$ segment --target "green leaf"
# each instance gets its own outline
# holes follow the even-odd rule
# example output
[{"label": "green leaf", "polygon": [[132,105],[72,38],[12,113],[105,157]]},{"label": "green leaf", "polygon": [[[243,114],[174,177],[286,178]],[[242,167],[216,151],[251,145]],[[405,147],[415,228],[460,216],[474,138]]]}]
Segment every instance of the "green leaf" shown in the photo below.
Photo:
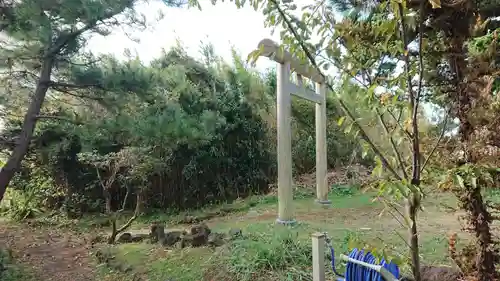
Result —
[{"label": "green leaf", "polygon": [[374,174],[377,176],[381,177],[383,172],[383,165],[380,159],[378,157],[374,160],[376,160],[376,164],[372,172]]},{"label": "green leaf", "polygon": [[252,65],[256,63],[257,60],[262,52],[262,50],[260,49],[256,49],[249,53],[247,57],[247,61],[252,64]]},{"label": "green leaf", "polygon": [[342,125],[344,122],[346,118],[346,116],[343,116],[339,118],[337,122],[337,123],[339,127],[342,126]]},{"label": "green leaf", "polygon": [[274,14],[270,16],[269,18],[269,22],[273,27],[276,23],[276,17]]},{"label": "green leaf", "polygon": [[367,93],[370,97],[371,96],[375,93],[374,92],[378,85],[377,84],[373,84],[368,88]]}]

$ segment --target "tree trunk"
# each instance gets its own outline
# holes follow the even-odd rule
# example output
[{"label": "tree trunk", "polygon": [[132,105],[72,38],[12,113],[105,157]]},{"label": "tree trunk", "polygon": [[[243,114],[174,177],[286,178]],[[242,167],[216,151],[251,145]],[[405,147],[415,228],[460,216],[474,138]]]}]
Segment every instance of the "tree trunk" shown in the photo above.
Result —
[{"label": "tree trunk", "polygon": [[5,165],[0,172],[0,203],[3,198],[7,187],[13,177],[18,170],[22,161],[27,153],[31,139],[33,135],[37,120],[39,114],[46,96],[47,91],[49,87],[54,60],[53,56],[48,56],[43,62],[36,88],[32,99],[25,116],[24,119],[21,133],[14,149],[7,161]]},{"label": "tree trunk", "polygon": [[491,215],[486,208],[484,203],[482,201],[482,196],[479,189],[474,193],[476,201],[470,203],[476,211],[471,215],[475,216],[475,233],[478,240],[477,242],[478,246],[478,252],[476,258],[476,266],[478,270],[478,281],[487,281],[494,280],[496,270],[495,265],[496,261],[495,246],[493,241],[490,226],[491,222]]},{"label": "tree trunk", "polygon": [[420,198],[418,194],[412,194],[406,203],[407,214],[411,224],[409,228],[409,236],[408,238],[410,246],[410,251],[412,270],[413,276],[415,281],[420,281],[421,279],[420,265],[419,248],[419,242],[417,224],[417,212],[419,208],[420,202]]},{"label": "tree trunk", "polygon": [[112,198],[110,193],[107,187],[101,182],[101,183],[103,187],[103,193],[105,200],[105,211],[107,215],[112,228],[111,234],[108,238],[108,244],[114,244],[117,234],[118,236],[117,227],[117,214],[112,211]]},{"label": "tree trunk", "polygon": [[127,202],[130,194],[132,190],[132,189],[129,184],[125,184],[126,186],[126,190],[127,190],[124,198],[122,203],[121,210],[119,211],[124,211],[126,208]]},{"label": "tree trunk", "polygon": [[110,222],[112,227],[112,231],[109,238],[108,239],[108,244],[114,244],[116,239],[116,237],[119,233],[117,231],[117,218],[115,214],[111,214],[110,217]]},{"label": "tree trunk", "polygon": [[468,223],[467,230],[473,233],[477,239],[475,244],[476,250],[476,257],[475,264],[477,271],[477,281],[488,281],[495,280],[496,276],[495,264],[498,262],[498,259],[492,235],[490,226],[493,220],[492,216],[488,210],[482,196],[480,187],[474,187],[470,184],[466,182],[466,189],[457,191],[456,195],[459,199],[459,207],[467,212],[467,221]]},{"label": "tree trunk", "polygon": [[[118,229],[117,228],[117,218],[118,212],[114,212],[110,213],[110,219],[112,227],[112,232],[109,238],[108,239],[108,244],[114,244],[117,236],[128,229],[132,224],[138,217],[140,214],[142,210],[143,198],[143,191],[141,190],[137,190],[136,197],[136,204],[133,216],[122,226]],[[110,206],[110,200],[106,200],[107,204],[105,205]],[[109,197],[109,192],[106,191],[108,195],[107,199],[112,197]]]}]

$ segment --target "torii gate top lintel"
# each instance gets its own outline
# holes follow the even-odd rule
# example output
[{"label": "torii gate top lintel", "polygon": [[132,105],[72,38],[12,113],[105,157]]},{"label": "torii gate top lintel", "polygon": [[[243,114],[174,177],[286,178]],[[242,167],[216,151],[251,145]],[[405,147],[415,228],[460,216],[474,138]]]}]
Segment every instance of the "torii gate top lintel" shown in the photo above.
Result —
[{"label": "torii gate top lintel", "polygon": [[267,38],[260,41],[257,47],[262,51],[260,55],[265,56],[273,60],[278,63],[282,64],[289,63],[291,69],[301,76],[308,78],[317,83],[322,84],[325,82],[324,76],[317,70],[309,65],[301,62],[297,59],[293,57],[290,53],[285,50],[280,50],[280,46],[272,40]]}]

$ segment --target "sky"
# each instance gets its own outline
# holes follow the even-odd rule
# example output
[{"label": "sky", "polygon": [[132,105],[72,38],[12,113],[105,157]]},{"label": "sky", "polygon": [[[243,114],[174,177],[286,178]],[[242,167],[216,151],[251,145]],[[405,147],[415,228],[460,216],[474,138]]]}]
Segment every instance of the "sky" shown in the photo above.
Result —
[{"label": "sky", "polygon": [[[172,8],[168,7],[160,1],[152,1],[138,5],[138,11],[146,16],[149,22],[154,22],[161,10],[164,18],[145,31],[133,33],[132,37],[139,39],[139,44],[132,41],[122,30],[118,30],[111,35],[105,37],[97,36],[90,40],[90,49],[95,53],[110,53],[119,57],[123,55],[126,48],[137,54],[142,61],[147,62],[161,54],[162,48],[167,49],[176,45],[179,39],[190,56],[200,57],[199,49],[201,41],[213,44],[216,54],[223,57],[226,61],[231,61],[231,47],[235,48],[244,59],[252,51],[257,48],[258,43],[265,38],[269,38],[279,42],[279,34],[271,35],[271,29],[264,27],[264,17],[261,12],[256,11],[249,7],[238,9],[235,4],[227,1],[212,5],[209,0],[202,0],[202,11],[195,8]],[[274,64],[266,58],[261,58],[257,63],[257,69],[264,69]]]}]

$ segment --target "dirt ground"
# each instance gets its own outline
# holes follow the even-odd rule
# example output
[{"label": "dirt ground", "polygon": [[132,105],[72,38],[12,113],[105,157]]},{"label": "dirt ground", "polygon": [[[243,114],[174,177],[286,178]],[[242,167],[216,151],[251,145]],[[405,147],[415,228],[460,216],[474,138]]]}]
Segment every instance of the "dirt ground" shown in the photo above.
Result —
[{"label": "dirt ground", "polygon": [[18,226],[6,225],[3,222],[0,228],[0,245],[3,245],[12,250],[15,259],[24,265],[31,267],[32,272],[36,280],[51,281],[71,280],[72,281],[86,281],[95,280],[94,275],[94,267],[90,253],[90,246],[83,237],[76,234],[67,232],[59,234],[57,228],[52,231],[45,229],[37,229],[27,225]]}]

